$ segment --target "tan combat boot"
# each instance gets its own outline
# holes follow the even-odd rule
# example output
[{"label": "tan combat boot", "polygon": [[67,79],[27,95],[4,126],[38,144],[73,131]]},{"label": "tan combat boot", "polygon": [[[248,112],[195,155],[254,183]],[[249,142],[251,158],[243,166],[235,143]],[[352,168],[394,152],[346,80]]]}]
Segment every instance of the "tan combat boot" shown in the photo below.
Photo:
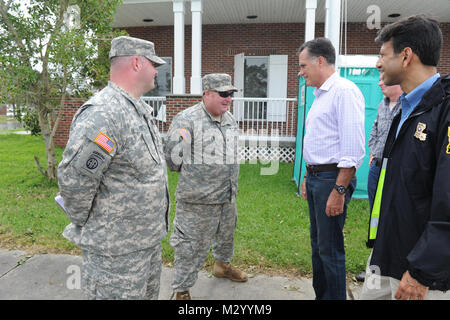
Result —
[{"label": "tan combat boot", "polygon": [[191,298],[189,290],[185,290],[187,291],[180,292],[176,292],[176,300],[191,300]]},{"label": "tan combat boot", "polygon": [[214,265],[213,268],[213,274],[215,277],[222,278],[227,278],[233,281],[240,282],[245,282],[249,279],[248,278],[245,272],[239,270],[232,266],[231,263],[226,263],[216,260]]}]

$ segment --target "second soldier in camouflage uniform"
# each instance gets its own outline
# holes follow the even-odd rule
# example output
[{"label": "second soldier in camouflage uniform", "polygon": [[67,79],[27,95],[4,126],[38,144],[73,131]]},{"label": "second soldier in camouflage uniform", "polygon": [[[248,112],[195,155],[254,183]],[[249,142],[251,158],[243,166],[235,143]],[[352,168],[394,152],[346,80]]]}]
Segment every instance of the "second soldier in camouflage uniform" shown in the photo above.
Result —
[{"label": "second soldier in camouflage uniform", "polygon": [[167,174],[160,136],[152,118],[152,109],[140,99],[141,95],[154,87],[154,79],[157,73],[155,67],[165,62],[155,55],[153,42],[129,37],[119,37],[112,40],[110,53],[111,63],[110,81],[106,87],[86,102],[76,113],[72,122],[69,139],[58,169],[58,179],[60,190],[71,223],[62,234],[82,249],[83,258],[82,275],[83,289],[89,299],[158,299],[161,268],[161,241],[167,233],[169,204]]},{"label": "second soldier in camouflage uniform", "polygon": [[213,274],[217,277],[225,277],[235,281],[247,281],[247,275],[229,264],[233,257],[234,232],[237,220],[236,197],[238,184],[239,164],[237,156],[238,126],[233,116],[228,110],[233,92],[238,90],[231,83],[231,77],[226,74],[210,74],[203,77],[203,101],[181,112],[174,118],[169,130],[165,153],[167,164],[171,170],[180,172],[176,195],[176,216],[174,222],[174,230],[169,242],[174,249],[174,276],[172,287],[177,299],[190,299],[189,289],[195,284],[199,271],[202,267],[212,244],[212,253],[215,261]]}]

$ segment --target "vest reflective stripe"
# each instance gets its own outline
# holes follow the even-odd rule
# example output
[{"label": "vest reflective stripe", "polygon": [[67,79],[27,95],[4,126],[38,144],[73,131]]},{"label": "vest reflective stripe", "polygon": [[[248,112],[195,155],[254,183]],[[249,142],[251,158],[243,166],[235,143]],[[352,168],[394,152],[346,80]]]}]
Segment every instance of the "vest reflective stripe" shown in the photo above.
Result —
[{"label": "vest reflective stripe", "polygon": [[369,232],[369,239],[368,243],[372,243],[376,238],[377,231],[380,214],[381,202],[382,194],[385,178],[386,169],[387,165],[387,158],[384,158],[382,164],[378,181],[376,193],[374,201],[370,219]]}]

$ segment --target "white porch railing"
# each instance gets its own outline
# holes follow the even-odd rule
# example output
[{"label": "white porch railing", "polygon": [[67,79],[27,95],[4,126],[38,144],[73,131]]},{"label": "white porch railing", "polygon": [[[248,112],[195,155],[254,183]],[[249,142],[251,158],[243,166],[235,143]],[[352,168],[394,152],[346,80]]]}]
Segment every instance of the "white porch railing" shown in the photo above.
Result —
[{"label": "white porch railing", "polygon": [[[295,146],[297,119],[297,100],[294,98],[280,98],[276,99],[268,98],[244,98],[234,97],[230,111],[235,117],[239,125],[240,130],[239,139],[243,144],[240,146],[239,155],[240,160],[254,160],[258,159],[266,161],[270,161],[274,159],[279,159],[283,162],[292,162],[295,158]],[[168,128],[166,124],[166,97],[143,97],[143,100],[153,108],[156,123],[163,137]]]},{"label": "white porch railing", "polygon": [[[234,97],[230,110],[238,123],[240,128],[240,135],[248,138],[260,136],[281,138],[286,141],[295,141],[297,120],[297,99],[293,98],[246,98]],[[143,100],[153,108],[156,122],[161,133],[164,131],[164,124],[166,121],[166,114],[165,97],[143,97]]]},{"label": "white porch railing", "polygon": [[166,97],[164,96],[149,96],[147,97],[142,97],[143,100],[149,105],[153,108],[153,115],[159,131],[162,132],[164,131],[164,124],[166,121],[166,104],[165,106]]},{"label": "white porch railing", "polygon": [[295,141],[296,131],[297,107],[297,99],[293,98],[246,98],[234,97],[231,111],[239,124],[241,131],[240,135],[249,137],[256,136],[276,137],[281,138],[286,141]]}]

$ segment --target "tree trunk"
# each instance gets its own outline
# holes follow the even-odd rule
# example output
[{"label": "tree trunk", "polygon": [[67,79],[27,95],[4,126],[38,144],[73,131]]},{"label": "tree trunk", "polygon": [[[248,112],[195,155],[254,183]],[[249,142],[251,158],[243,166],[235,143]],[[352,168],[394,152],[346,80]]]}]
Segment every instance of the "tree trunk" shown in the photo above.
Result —
[{"label": "tree trunk", "polygon": [[56,181],[57,177],[57,163],[53,137],[52,134],[51,125],[46,106],[40,105],[38,108],[39,121],[41,132],[45,145],[46,154],[47,162],[47,170],[45,174],[50,181]]},{"label": "tree trunk", "polygon": [[[47,164],[47,172],[43,174],[51,181],[57,181],[57,165],[58,165],[56,157],[54,141],[54,137],[56,133],[56,130],[62,117],[66,94],[68,73],[66,68],[64,68],[64,76],[62,86],[62,93],[60,100],[59,107],[56,108],[45,103],[50,100],[49,96],[44,94],[45,100],[37,103],[38,107],[39,123],[46,150]],[[45,79],[44,88],[48,88],[48,75],[45,68],[43,72],[43,79]],[[44,172],[40,169],[39,161],[36,159],[39,171]],[[56,118],[53,116],[56,112]],[[45,90],[43,91],[47,92],[50,90]]]}]

